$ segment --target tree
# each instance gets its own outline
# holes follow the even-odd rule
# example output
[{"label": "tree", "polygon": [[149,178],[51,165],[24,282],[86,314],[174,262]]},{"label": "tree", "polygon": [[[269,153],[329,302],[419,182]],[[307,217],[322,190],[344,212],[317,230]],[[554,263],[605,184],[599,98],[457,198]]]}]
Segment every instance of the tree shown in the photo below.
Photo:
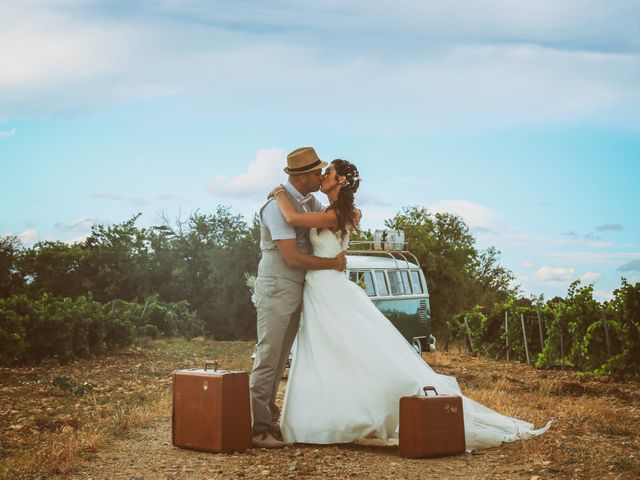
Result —
[{"label": "tree", "polygon": [[83,290],[90,292],[96,300],[104,302],[113,299],[120,299],[131,300],[144,298],[154,292],[154,287],[148,283],[148,274],[150,263],[150,244],[147,238],[147,229],[135,227],[135,223],[142,213],[138,213],[125,222],[108,226],[98,224],[91,226],[92,233],[85,241],[83,247],[84,257],[80,267],[80,273],[83,283]]},{"label": "tree", "polygon": [[206,330],[218,339],[251,338],[255,335],[255,312],[250,301],[250,294],[245,284],[244,272],[256,274],[259,255],[259,223],[255,217],[251,229],[241,215],[233,215],[228,207],[219,206],[214,214],[207,215],[194,212],[185,223],[179,218],[174,227],[165,221],[165,225],[157,228],[169,241],[174,251],[174,262],[171,274],[171,281],[164,290],[169,295],[188,299],[190,304],[204,321]]},{"label": "tree", "polygon": [[491,309],[493,305],[506,302],[509,297],[517,295],[518,288],[512,285],[515,277],[512,272],[499,263],[500,252],[494,247],[490,247],[485,250],[479,252],[476,258],[474,269],[475,273],[475,291],[474,296],[477,300],[478,304]]},{"label": "tree", "polygon": [[24,282],[23,278],[18,269],[17,264],[22,246],[18,238],[14,236],[5,236],[0,238],[0,298],[6,297],[19,290],[23,286]]},{"label": "tree", "polygon": [[640,283],[631,284],[623,277],[621,287],[614,291],[614,297],[609,306],[616,318],[611,322],[612,330],[618,332],[618,341],[621,345],[620,353],[610,358],[603,369],[625,375],[640,375]]},{"label": "tree", "polygon": [[411,252],[418,258],[426,277],[430,295],[434,330],[442,335],[448,321],[456,314],[475,305],[473,296],[474,288],[474,275],[477,263],[477,252],[474,239],[464,221],[458,216],[446,213],[431,214],[425,207],[414,206],[405,208],[393,218],[384,223],[389,228],[403,230]]},{"label": "tree", "polygon": [[56,296],[74,297],[83,294],[83,288],[80,270],[83,254],[82,248],[80,244],[71,245],[58,241],[46,241],[37,243],[32,247],[25,250],[21,256],[18,265],[23,276],[29,280],[25,290],[32,297],[40,297],[44,292]]}]

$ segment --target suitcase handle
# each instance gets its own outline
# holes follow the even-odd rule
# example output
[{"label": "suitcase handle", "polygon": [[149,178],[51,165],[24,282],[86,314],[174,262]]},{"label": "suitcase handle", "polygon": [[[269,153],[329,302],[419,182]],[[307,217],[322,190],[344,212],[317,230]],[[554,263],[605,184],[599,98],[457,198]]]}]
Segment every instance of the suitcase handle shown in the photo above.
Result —
[{"label": "suitcase handle", "polygon": [[422,388],[424,389],[425,396],[428,396],[428,391],[433,391],[437,397],[438,393],[434,386],[426,386]]},{"label": "suitcase handle", "polygon": [[214,360],[206,360],[204,363],[204,370],[207,371],[207,367],[212,365],[213,366],[213,370],[216,371],[218,370],[218,362]]}]

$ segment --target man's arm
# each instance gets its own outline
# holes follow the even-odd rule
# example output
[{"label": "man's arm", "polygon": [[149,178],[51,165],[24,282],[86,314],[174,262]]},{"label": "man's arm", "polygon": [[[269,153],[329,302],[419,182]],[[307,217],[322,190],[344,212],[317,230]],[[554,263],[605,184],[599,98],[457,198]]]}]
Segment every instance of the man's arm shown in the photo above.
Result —
[{"label": "man's arm", "polygon": [[[283,189],[277,191],[274,195],[279,209],[286,222],[291,225],[296,226],[312,228],[334,228],[338,226],[337,216],[335,210],[326,210],[306,212],[302,213],[297,211],[289,199],[285,194],[280,193]],[[317,208],[314,204],[311,208]]]},{"label": "man's arm", "polygon": [[333,270],[344,271],[346,268],[346,253],[342,252],[337,256],[333,258],[327,258],[319,257],[299,252],[297,249],[296,239],[285,239],[281,240],[276,240],[275,242],[284,260],[290,268],[305,270]]}]

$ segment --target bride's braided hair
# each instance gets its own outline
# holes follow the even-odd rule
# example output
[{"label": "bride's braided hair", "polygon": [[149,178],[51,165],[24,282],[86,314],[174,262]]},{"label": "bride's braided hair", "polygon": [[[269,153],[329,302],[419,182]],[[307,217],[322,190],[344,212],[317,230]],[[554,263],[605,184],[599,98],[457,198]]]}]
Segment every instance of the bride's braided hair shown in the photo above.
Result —
[{"label": "bride's braided hair", "polygon": [[342,238],[350,231],[357,230],[361,215],[360,211],[355,206],[354,196],[359,187],[360,181],[360,176],[358,170],[355,165],[345,160],[339,159],[335,159],[330,163],[334,166],[337,180],[339,176],[344,176],[345,180],[339,193],[337,200],[328,207],[328,209],[335,209],[339,228]]}]

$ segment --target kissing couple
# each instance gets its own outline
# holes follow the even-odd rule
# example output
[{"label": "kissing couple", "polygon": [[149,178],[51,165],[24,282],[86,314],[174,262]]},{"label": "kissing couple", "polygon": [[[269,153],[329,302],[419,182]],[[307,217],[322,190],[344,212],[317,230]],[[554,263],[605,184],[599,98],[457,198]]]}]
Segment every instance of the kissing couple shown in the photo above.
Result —
[{"label": "kissing couple", "polygon": [[[376,307],[363,289],[345,276],[347,250],[350,234],[358,229],[361,213],[354,202],[361,180],[357,166],[345,160],[337,159],[330,163],[320,160],[313,147],[301,147],[289,153],[284,171],[288,176],[288,182],[275,188],[260,211],[261,254],[255,286],[257,317],[257,347],[250,382],[253,439],[254,447],[279,448],[295,442],[316,444],[347,443],[366,438],[392,441],[398,438],[399,401],[402,396],[418,395],[426,385],[434,386],[440,394],[462,396],[467,450],[491,447],[545,433],[551,422],[537,431],[530,423],[498,413],[463,395],[455,378],[436,373],[416,352],[403,336]],[[290,369],[282,414],[275,402],[279,384],[296,335],[298,344]],[[320,190],[329,202],[326,207],[311,193]]]}]

